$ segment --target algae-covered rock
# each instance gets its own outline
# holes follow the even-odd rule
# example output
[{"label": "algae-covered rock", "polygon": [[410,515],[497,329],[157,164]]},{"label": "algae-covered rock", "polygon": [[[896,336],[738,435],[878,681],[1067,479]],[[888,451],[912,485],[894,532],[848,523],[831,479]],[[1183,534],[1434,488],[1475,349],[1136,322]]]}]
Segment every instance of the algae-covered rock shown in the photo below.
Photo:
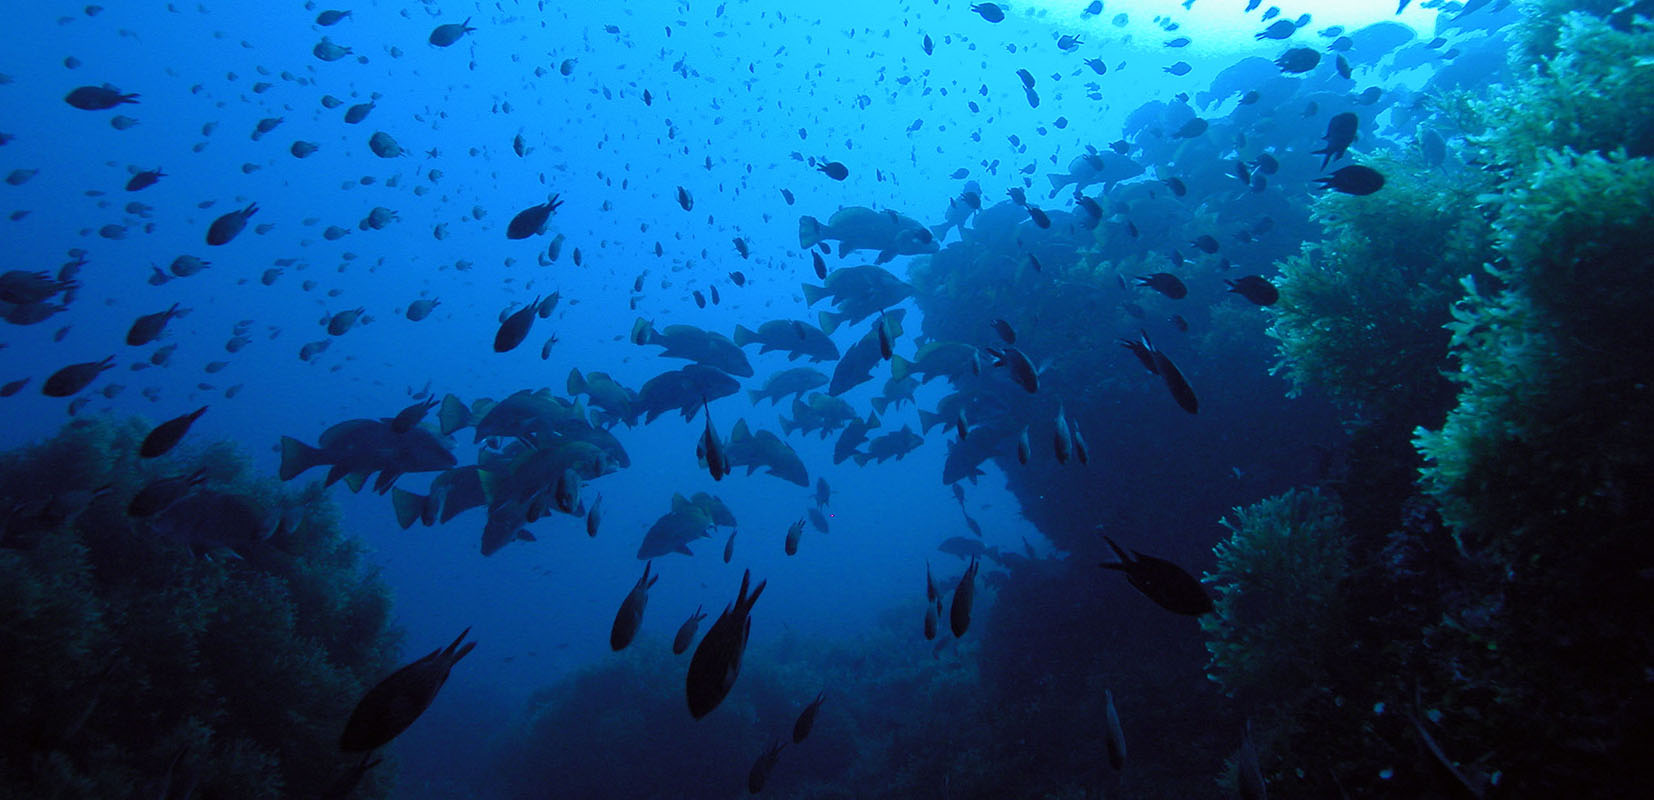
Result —
[{"label": "algae-covered rock", "polygon": [[[389,600],[383,584],[360,570],[358,547],[339,530],[334,510],[317,490],[285,496],[275,482],[247,474],[244,460],[228,445],[210,445],[198,453],[139,460],[136,449],[148,427],[137,420],[76,419],[48,441],[0,455],[0,651],[0,684],[7,686],[0,709],[0,797],[131,797],[194,786],[194,796],[269,798],[318,796],[349,763],[336,752],[337,733],[352,704],[369,683],[390,668],[396,635],[388,626]],[[199,468],[206,479],[193,491],[229,497],[269,524],[269,537],[237,549],[195,547],[165,535],[151,522],[128,517],[127,506],[139,489],[158,478],[189,474]],[[388,792],[391,769],[371,771],[356,797],[382,797]]]}]

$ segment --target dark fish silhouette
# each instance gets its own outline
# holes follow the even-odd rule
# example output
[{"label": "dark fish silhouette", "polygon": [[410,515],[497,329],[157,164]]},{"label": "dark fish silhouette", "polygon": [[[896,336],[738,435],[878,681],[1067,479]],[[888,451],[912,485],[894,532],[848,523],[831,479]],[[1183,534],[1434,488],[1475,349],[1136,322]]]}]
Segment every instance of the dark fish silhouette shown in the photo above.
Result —
[{"label": "dark fish silhouette", "polygon": [[1214,611],[1212,601],[1198,580],[1180,567],[1168,561],[1133,551],[1129,554],[1110,538],[1105,536],[1106,541],[1120,560],[1116,562],[1104,562],[1099,566],[1124,572],[1130,584],[1161,607],[1178,614],[1197,616]]},{"label": "dark fish silhouette", "polygon": [[683,623],[675,634],[672,646],[673,655],[679,655],[686,651],[693,640],[701,620],[705,619],[706,615],[699,605],[695,612]]},{"label": "dark fish silhouette", "polygon": [[802,710],[793,727],[792,739],[795,744],[802,743],[808,736],[812,730],[815,718],[824,699],[824,693],[818,693],[816,698]]},{"label": "dark fish silhouette", "polygon": [[969,565],[957,585],[950,608],[950,623],[951,629],[956,638],[962,637],[968,628],[974,599],[974,582],[979,566],[979,560],[974,555]]},{"label": "dark fish silhouette", "polygon": [[447,679],[453,666],[475,647],[475,642],[460,644],[470,632],[468,627],[446,648],[436,651],[394,672],[369,690],[351,713],[339,742],[343,752],[367,752],[384,746],[409,727],[429,706]]},{"label": "dark fish silhouette", "polygon": [[1355,165],[1350,165],[1336,170],[1330,175],[1314,179],[1321,185],[1317,188],[1332,189],[1342,193],[1361,196],[1373,194],[1384,186],[1385,180],[1382,174],[1368,167]]},{"label": "dark fish silhouette", "polygon": [[1323,148],[1312,152],[1312,154],[1324,154],[1322,169],[1325,169],[1330,161],[1344,156],[1347,149],[1357,138],[1358,119],[1354,113],[1344,112],[1332,117],[1329,121],[1326,133],[1323,138],[1327,142]]},{"label": "dark fish silhouette", "polygon": [[139,456],[143,458],[151,458],[160,456],[171,450],[187,432],[194,421],[204,414],[208,407],[204,406],[195,411],[164,422],[158,425],[147,434],[139,449]]},{"label": "dark fish silhouette", "polygon": [[686,683],[686,694],[690,712],[695,719],[700,719],[715,709],[728,694],[738,676],[750,631],[750,612],[768,582],[761,581],[749,594],[750,569],[744,572],[737,599],[723,611],[696,648],[689,667]]},{"label": "dark fish silhouette", "polygon": [[246,226],[248,219],[259,210],[256,203],[251,203],[246,208],[230,212],[218,217],[210,226],[206,236],[206,243],[213,246],[224,245],[234,239]]},{"label": "dark fish silhouette", "polygon": [[508,225],[507,238],[514,240],[524,239],[542,232],[547,220],[561,205],[558,194],[552,194],[546,203],[529,207],[515,215]]}]

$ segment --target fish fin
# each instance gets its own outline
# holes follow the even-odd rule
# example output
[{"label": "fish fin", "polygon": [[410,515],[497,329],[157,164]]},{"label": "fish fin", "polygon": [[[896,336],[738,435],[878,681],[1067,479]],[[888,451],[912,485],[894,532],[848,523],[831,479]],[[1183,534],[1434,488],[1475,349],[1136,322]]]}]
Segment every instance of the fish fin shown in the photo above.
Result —
[{"label": "fish fin", "polygon": [[443,435],[450,435],[457,431],[466,427],[471,423],[471,416],[470,409],[456,395],[449,393],[442,399],[438,415],[439,429]]},{"label": "fish fin", "polygon": [[819,312],[820,327],[824,334],[830,335],[843,322],[847,319],[847,315],[837,314],[827,311]]},{"label": "fish fin", "polygon": [[408,529],[417,521],[421,519],[428,497],[424,496],[398,488],[392,488],[391,497],[393,507],[398,524],[404,530]]},{"label": "fish fin", "polygon": [[679,542],[672,548],[670,552],[681,553],[689,556],[693,556],[693,552],[688,548],[686,542]]},{"label": "fish fin", "polygon": [[366,483],[369,472],[354,472],[344,475],[343,479],[348,488],[354,493],[359,493]]},{"label": "fish fin", "polygon": [[281,452],[279,474],[281,481],[290,480],[311,468],[320,464],[321,451],[290,437],[282,436],[281,441]]},{"label": "fish fin", "polygon": [[566,389],[570,395],[586,394],[589,388],[585,379],[578,368],[572,368],[566,383]]},{"label": "fish fin", "polygon": [[738,324],[735,329],[732,338],[737,347],[743,347],[758,340],[758,334],[742,325]]},{"label": "fish fin", "polygon": [[799,239],[801,248],[808,249],[813,247],[822,240],[823,236],[822,226],[818,219],[804,214],[799,221]]},{"label": "fish fin", "polygon": [[871,401],[875,413],[884,413],[888,407],[890,401],[882,397],[874,397]]},{"label": "fish fin", "polygon": [[[831,295],[832,291],[825,287],[806,283],[800,285],[806,301],[807,307],[812,306],[816,302]],[[741,343],[738,338],[736,342],[739,346]]]},{"label": "fish fin", "polygon": [[894,355],[891,360],[891,379],[895,381],[900,381],[907,377],[912,371],[913,363],[899,355]]},{"label": "fish fin", "polygon": [[740,418],[732,428],[728,442],[732,444],[736,442],[752,438],[750,430],[744,418]]},{"label": "fish fin", "polygon": [[858,452],[854,452],[850,457],[855,461],[858,466],[864,466],[873,458],[869,454]]},{"label": "fish fin", "polygon": [[880,252],[875,261],[875,265],[881,265],[892,261],[898,254],[895,249],[887,249]]}]

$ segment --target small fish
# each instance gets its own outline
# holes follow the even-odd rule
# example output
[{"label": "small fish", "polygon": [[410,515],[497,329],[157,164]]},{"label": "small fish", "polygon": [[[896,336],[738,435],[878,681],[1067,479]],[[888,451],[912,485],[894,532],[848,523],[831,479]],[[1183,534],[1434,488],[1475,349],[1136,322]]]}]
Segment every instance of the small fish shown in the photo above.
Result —
[{"label": "small fish", "polygon": [[817,164],[816,169],[835,181],[842,181],[846,179],[848,175],[848,168],[843,164],[836,161]]},{"label": "small fish", "polygon": [[595,537],[601,524],[602,514],[601,509],[603,497],[600,493],[587,512],[585,522],[585,526],[589,537]]},{"label": "small fish", "polygon": [[209,407],[203,406],[197,410],[159,424],[146,435],[139,449],[139,457],[144,458],[153,458],[164,454],[172,449],[188,431],[190,427]]},{"label": "small fish", "polygon": [[802,710],[794,725],[792,734],[793,744],[800,744],[807,738],[813,727],[815,719],[824,700],[824,693],[818,693],[816,698]]},{"label": "small fish", "polygon": [[762,790],[767,781],[768,775],[773,769],[778,760],[780,754],[786,743],[777,738],[767,750],[760,755],[751,768],[748,778],[748,789],[750,794],[756,794]]},{"label": "small fish", "polygon": [[1065,465],[1070,457],[1073,447],[1072,434],[1064,413],[1063,405],[1059,403],[1059,409],[1055,422],[1055,430],[1053,435],[1054,451],[1059,465]]},{"label": "small fish", "polygon": [[652,561],[648,561],[642,575],[628,594],[618,610],[611,629],[610,644],[613,651],[622,650],[632,641],[641,623],[648,599],[647,591],[660,579],[658,575],[650,576]]},{"label": "small fish", "polygon": [[1236,279],[1224,279],[1229,287],[1229,292],[1238,294],[1258,306],[1270,306],[1279,300],[1279,292],[1276,287],[1263,277],[1255,275],[1249,275]]},{"label": "small fish", "polygon": [[687,650],[697,631],[699,623],[708,615],[702,612],[702,607],[698,606],[695,612],[688,617],[675,634],[672,646],[673,655],[680,655]]},{"label": "small fish", "polygon": [[1126,747],[1123,733],[1114,703],[1111,690],[1105,690],[1105,744],[1110,765],[1116,771],[1123,769],[1126,758]]},{"label": "small fish", "polygon": [[495,336],[493,347],[495,352],[500,353],[508,352],[518,346],[527,336],[534,320],[540,301],[538,296],[534,302],[508,316],[501,324]]},{"label": "small fish", "polygon": [[732,530],[726,542],[723,552],[723,560],[726,564],[731,563],[734,550],[735,538],[738,531]]}]

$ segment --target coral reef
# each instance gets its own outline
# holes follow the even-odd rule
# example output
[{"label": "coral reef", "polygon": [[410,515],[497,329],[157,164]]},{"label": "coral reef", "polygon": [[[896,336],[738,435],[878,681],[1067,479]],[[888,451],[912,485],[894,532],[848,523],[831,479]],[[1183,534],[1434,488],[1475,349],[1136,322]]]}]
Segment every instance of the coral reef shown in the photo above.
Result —
[{"label": "coral reef", "polygon": [[[389,596],[377,579],[360,571],[357,545],[340,532],[334,510],[316,487],[285,497],[272,482],[249,476],[243,459],[229,445],[213,444],[193,454],[139,460],[136,450],[148,427],[137,420],[76,419],[47,442],[0,455],[0,508],[7,509],[0,539],[0,682],[7,686],[0,711],[0,793],[9,797],[110,797],[184,795],[259,798],[318,796],[350,763],[336,752],[341,723],[364,688],[390,668],[397,634],[388,627]],[[201,553],[126,515],[129,501],[150,481],[200,470],[207,490],[236,495],[267,518],[274,534],[238,552],[220,548]],[[385,797],[393,770],[387,765],[369,772],[355,797]]]}]

